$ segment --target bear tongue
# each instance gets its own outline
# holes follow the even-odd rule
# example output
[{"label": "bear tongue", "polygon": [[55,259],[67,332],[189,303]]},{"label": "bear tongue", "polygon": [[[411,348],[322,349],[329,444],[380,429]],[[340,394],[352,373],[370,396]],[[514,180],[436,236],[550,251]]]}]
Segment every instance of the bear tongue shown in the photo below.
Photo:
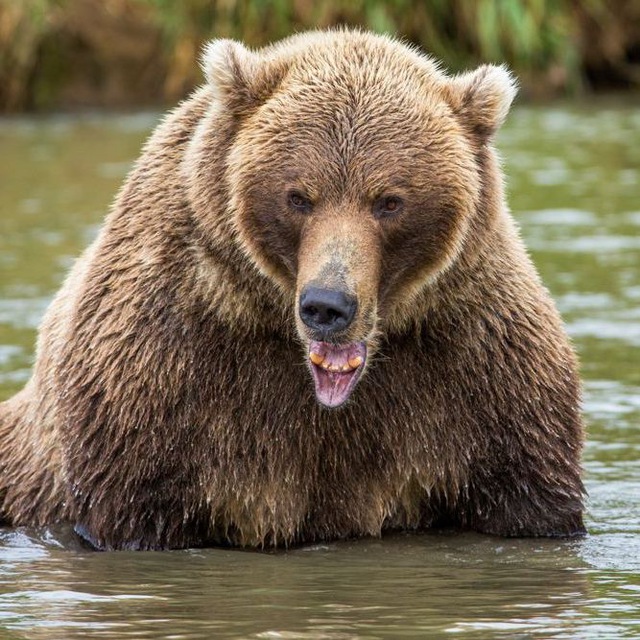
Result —
[{"label": "bear tongue", "polygon": [[347,400],[355,386],[363,370],[366,356],[366,347],[364,343],[353,343],[346,345],[334,345],[324,342],[312,341],[309,346],[309,355],[310,365],[315,385],[316,398],[322,404],[328,407],[338,407]]}]

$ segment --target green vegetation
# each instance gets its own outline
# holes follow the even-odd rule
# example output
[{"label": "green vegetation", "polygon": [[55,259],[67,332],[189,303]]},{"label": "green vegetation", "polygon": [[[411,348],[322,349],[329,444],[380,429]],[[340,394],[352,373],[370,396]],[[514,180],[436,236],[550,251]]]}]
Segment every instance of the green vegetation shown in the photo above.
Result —
[{"label": "green vegetation", "polygon": [[535,96],[577,92],[594,88],[631,88],[640,84],[640,3],[628,0],[381,0],[0,0],[0,111],[84,106],[121,106],[176,101],[200,80],[196,62],[202,42],[212,37],[234,37],[256,47],[300,30],[341,24],[356,25],[405,37],[443,60],[450,69],[461,69],[485,61],[507,62],[520,77],[526,94]]}]

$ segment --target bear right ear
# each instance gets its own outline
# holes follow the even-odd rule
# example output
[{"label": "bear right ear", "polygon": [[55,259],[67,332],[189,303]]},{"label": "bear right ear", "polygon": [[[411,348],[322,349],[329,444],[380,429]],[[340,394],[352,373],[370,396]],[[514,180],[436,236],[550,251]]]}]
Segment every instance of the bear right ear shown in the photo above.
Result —
[{"label": "bear right ear", "polygon": [[517,83],[514,77],[505,66],[498,66],[486,64],[473,71],[461,74],[450,79],[447,87],[450,103],[456,113],[463,119],[464,123],[482,139],[488,139],[492,137],[504,121],[517,91]]},{"label": "bear right ear", "polygon": [[206,78],[214,90],[217,98],[237,116],[252,111],[270,96],[282,80],[286,71],[283,64],[269,64],[257,54],[249,50],[241,43],[228,39],[217,39],[207,44],[202,55],[202,67]]}]

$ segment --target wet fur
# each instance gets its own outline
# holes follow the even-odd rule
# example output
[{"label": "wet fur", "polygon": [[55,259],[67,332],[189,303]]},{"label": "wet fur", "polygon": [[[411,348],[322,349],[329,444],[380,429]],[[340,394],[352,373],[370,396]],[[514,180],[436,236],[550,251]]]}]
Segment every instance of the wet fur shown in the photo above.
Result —
[{"label": "wet fur", "polygon": [[[528,258],[502,199],[501,174],[490,142],[514,94],[506,74],[491,68],[450,79],[427,58],[387,39],[348,31],[300,35],[257,54],[232,43],[214,42],[207,57],[208,84],[167,117],[149,140],[96,240],[77,263],[42,321],[33,376],[23,391],[0,405],[1,507],[6,523],[36,526],[66,519],[102,548],[174,548],[210,544],[269,546],[377,534],[390,529],[417,529],[444,524],[500,535],[565,536],[584,532],[580,458],[583,436],[576,362],[554,306]],[[296,104],[289,91],[306,77],[339,82],[330,109],[341,109],[341,87],[357,86],[372,55],[381,70],[396,78],[395,91],[422,89],[433,132],[433,157],[445,159],[418,180],[417,190],[439,190],[450,220],[424,206],[409,235],[398,221],[378,231],[358,195],[372,166],[360,160],[328,194],[324,217],[287,223],[272,185],[288,181],[272,158],[270,132],[255,124],[259,110],[277,95],[294,116]],[[318,277],[327,235],[337,222],[344,225],[347,249],[334,252],[359,300],[361,312],[349,338],[369,337],[372,356],[350,401],[338,410],[319,407],[307,367],[303,329],[297,325],[296,299],[303,282]],[[371,134],[396,166],[413,162],[388,128]],[[334,144],[325,142],[294,161],[330,167],[341,159],[322,157]],[[272,126],[286,131],[286,119]],[[382,118],[388,105],[376,104]]]}]

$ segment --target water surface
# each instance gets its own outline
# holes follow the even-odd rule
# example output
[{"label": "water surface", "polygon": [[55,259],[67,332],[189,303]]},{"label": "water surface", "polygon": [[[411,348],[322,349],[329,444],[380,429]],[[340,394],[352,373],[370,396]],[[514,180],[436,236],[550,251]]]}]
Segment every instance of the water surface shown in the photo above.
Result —
[{"label": "water surface", "polygon": [[[588,538],[579,541],[509,540],[471,534],[437,533],[314,546],[273,554],[214,549],[158,553],[94,553],[84,550],[64,527],[45,531],[0,529],[0,638],[378,638],[405,637],[520,638],[640,638],[640,208],[640,109],[598,102],[588,107],[516,108],[498,141],[508,176],[509,201],[538,268],[557,301],[581,358],[585,385],[584,409],[590,432],[584,458],[589,499]],[[10,396],[27,381],[33,360],[35,333],[43,312],[76,255],[90,241],[141,144],[159,118],[153,114],[130,116],[92,116],[0,121],[0,400]]]}]

